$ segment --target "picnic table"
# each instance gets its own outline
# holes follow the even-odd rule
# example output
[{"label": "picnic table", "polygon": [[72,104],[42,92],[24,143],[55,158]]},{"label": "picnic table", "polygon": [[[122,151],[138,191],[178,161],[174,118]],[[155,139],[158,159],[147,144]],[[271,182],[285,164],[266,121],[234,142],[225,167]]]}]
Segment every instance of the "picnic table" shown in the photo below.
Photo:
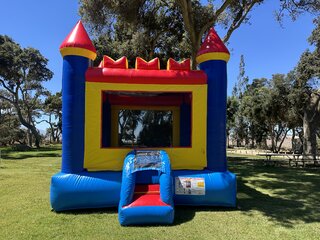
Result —
[{"label": "picnic table", "polygon": [[293,162],[297,168],[300,162],[304,168],[305,167],[307,162],[308,163],[313,163],[313,165],[317,165],[319,163],[320,159],[320,155],[316,155],[316,159],[309,158],[314,155],[309,154],[305,155],[297,153],[290,153],[292,154],[284,153],[273,153],[269,152],[271,153],[259,153],[256,155],[260,156],[264,156],[265,158],[264,163],[267,165],[275,165],[283,163],[284,161],[288,161],[289,166],[293,166],[292,165]]}]

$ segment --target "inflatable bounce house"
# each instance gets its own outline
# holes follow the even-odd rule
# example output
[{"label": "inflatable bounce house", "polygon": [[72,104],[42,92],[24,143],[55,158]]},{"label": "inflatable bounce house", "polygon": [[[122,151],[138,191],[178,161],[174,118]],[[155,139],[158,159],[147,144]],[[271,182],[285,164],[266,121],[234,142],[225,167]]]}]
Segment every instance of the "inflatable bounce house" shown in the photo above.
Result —
[{"label": "inflatable bounce house", "polygon": [[[156,224],[171,224],[174,220],[174,205],[236,207],[236,176],[227,170],[226,149],[226,115],[227,63],[231,55],[213,28],[209,32],[197,55],[197,60],[200,70],[190,70],[190,60],[179,62],[169,58],[166,70],[160,69],[159,58],[148,61],[136,57],[135,69],[129,69],[127,58],[123,57],[116,61],[105,55],[99,67],[92,67],[91,63],[96,57],[96,51],[80,20],[59,48],[63,58],[63,76],[62,80],[63,122],[62,162],[61,171],[52,177],[50,198],[52,208],[56,211],[90,208],[118,207],[120,225]],[[129,140],[120,128],[131,129],[133,125],[125,122],[133,122],[131,113],[143,113],[146,117],[132,129],[129,135],[140,135]],[[165,128],[160,124],[150,124],[157,114],[168,120],[169,125]]]}]

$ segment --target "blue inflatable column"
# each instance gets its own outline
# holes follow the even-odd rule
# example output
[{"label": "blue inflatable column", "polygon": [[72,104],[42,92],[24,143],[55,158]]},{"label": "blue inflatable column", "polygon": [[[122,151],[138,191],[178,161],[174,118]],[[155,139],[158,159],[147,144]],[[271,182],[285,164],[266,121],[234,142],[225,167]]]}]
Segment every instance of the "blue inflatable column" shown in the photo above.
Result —
[{"label": "blue inflatable column", "polygon": [[191,144],[191,105],[186,103],[182,103],[180,107],[180,146],[183,147],[189,147]]},{"label": "blue inflatable column", "polygon": [[62,95],[62,132],[63,136],[62,143],[62,163],[61,172],[66,173],[75,173],[83,171],[84,152],[85,102],[85,73],[89,66],[89,61],[95,59],[96,55],[96,51],[80,20],[75,27],[60,46],[60,51],[63,57]]},{"label": "blue inflatable column", "polygon": [[84,147],[84,130],[85,108],[84,110],[85,102],[85,73],[88,67],[89,59],[78,56],[65,56],[63,60],[62,94],[62,124],[63,122],[62,129],[63,136],[62,147],[62,162],[61,171],[65,173],[73,173],[83,171]]},{"label": "blue inflatable column", "polygon": [[208,92],[207,101],[207,167],[209,170],[223,172],[227,170],[226,149],[226,111],[227,89],[227,62],[230,56],[229,52],[213,28],[211,28],[197,55],[197,61],[199,64],[200,69],[206,72],[207,76]]}]

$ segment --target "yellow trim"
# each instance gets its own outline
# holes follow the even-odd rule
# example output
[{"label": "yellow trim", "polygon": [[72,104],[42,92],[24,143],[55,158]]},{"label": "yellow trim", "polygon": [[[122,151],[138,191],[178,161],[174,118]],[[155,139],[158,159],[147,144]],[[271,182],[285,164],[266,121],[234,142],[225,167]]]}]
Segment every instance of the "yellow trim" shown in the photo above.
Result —
[{"label": "yellow trim", "polygon": [[113,105],[115,106],[111,106],[111,147],[119,147],[118,134],[118,126],[114,126],[119,122],[118,116],[119,118],[119,111],[122,110],[151,110],[168,111],[172,111],[173,117],[173,121],[172,138],[173,147],[179,147],[180,143],[180,108],[176,106],[131,106],[117,105]]},{"label": "yellow trim", "polygon": [[144,59],[140,57],[136,57],[135,64],[135,69],[139,69],[137,67],[137,60],[138,58],[142,60],[144,62],[148,64],[149,63],[155,59],[158,59],[158,70],[160,70],[160,61],[158,57],[151,59],[153,60],[147,61]]},{"label": "yellow trim", "polygon": [[90,58],[88,59],[94,60],[96,58],[97,54],[94,52],[90,50],[82,48],[74,47],[65,47],[60,49],[60,52],[63,57],[65,56],[72,55],[80,56]]},{"label": "yellow trim", "polygon": [[173,58],[169,58],[167,61],[167,70],[170,70],[171,66],[170,65],[170,60]]},{"label": "yellow trim", "polygon": [[199,64],[206,61],[213,60],[222,60],[226,62],[228,62],[230,58],[230,54],[221,52],[216,52],[212,53],[207,53],[197,56],[196,59],[197,63]]},{"label": "yellow trim", "polygon": [[[101,148],[101,127],[102,91],[120,91],[155,92],[192,92],[192,147],[181,147],[161,148],[169,154],[171,164],[173,169],[190,169],[199,170],[205,168],[207,164],[206,155],[206,146],[207,92],[207,85],[171,85],[149,84],[130,84],[108,83],[104,83],[86,82],[86,100],[85,107],[86,111],[85,118],[85,151],[84,168],[93,171],[105,170],[120,171],[122,168],[123,160],[127,154],[132,149],[124,148]],[[160,149],[155,147],[155,150]]]},{"label": "yellow trim", "polygon": [[[126,60],[126,69],[128,69],[128,59],[124,56],[123,56],[120,58],[116,60],[115,60],[109,56],[108,55],[104,55],[104,57],[106,57],[113,61],[113,62],[117,62],[121,60],[123,58],[127,59]],[[103,66],[104,64],[104,58],[103,60]]]},{"label": "yellow trim", "polygon": [[[137,69],[137,63],[138,57],[136,57],[135,64],[135,69]],[[143,60],[143,59],[142,58],[142,60]]]}]

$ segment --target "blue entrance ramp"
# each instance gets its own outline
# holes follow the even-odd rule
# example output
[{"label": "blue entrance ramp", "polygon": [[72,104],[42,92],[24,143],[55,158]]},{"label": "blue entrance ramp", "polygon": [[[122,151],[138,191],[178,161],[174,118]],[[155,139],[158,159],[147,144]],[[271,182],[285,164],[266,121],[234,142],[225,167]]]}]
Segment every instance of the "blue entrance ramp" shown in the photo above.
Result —
[{"label": "blue entrance ramp", "polygon": [[138,225],[161,224],[171,224],[174,219],[173,192],[173,186],[171,169],[169,157],[165,151],[133,151],[128,154],[124,161],[122,177],[122,181],[119,208],[119,221],[121,225]]}]

